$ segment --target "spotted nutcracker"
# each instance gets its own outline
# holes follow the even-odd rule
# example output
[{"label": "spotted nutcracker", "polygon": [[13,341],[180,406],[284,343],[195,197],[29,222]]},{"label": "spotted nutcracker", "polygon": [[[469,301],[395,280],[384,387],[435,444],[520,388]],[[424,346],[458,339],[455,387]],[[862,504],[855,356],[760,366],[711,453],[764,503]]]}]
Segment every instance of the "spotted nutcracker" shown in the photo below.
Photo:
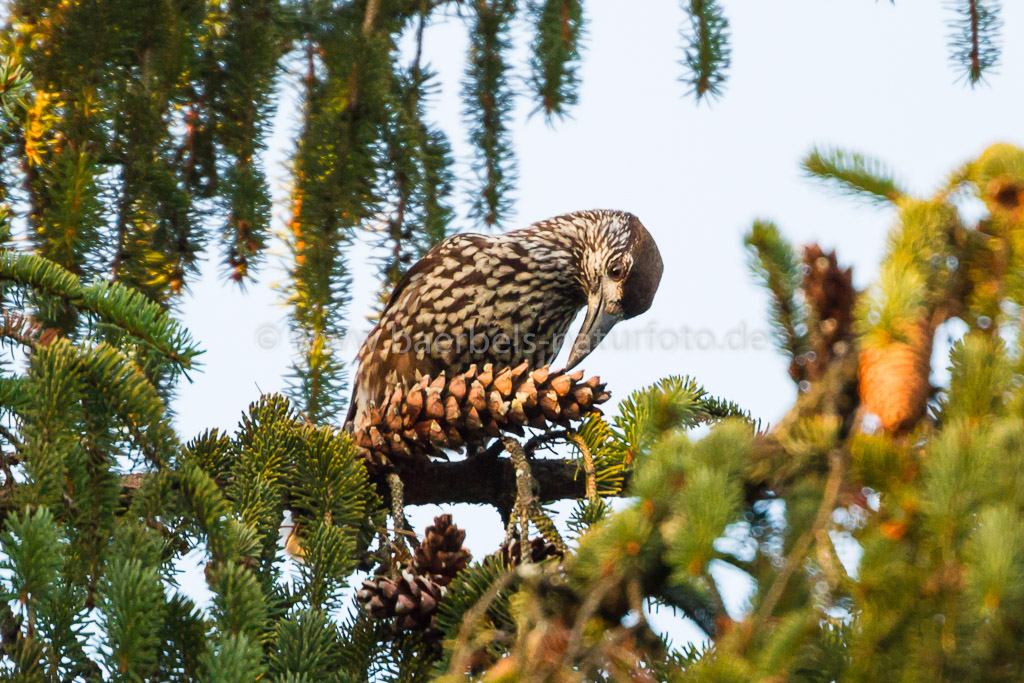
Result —
[{"label": "spotted nutcracker", "polygon": [[496,367],[517,365],[524,361],[536,369],[553,361],[577,312],[586,304],[588,313],[573,346],[566,366],[573,367],[589,354],[618,321],[634,317],[649,309],[661,278],[664,264],[654,240],[636,216],[623,211],[595,210],[571,213],[541,221],[526,228],[498,235],[458,234],[439,243],[415,264],[394,289],[381,317],[360,349],[354,391],[346,423],[361,427],[368,407],[379,405],[397,384],[408,386],[424,375],[454,374],[466,371],[471,364],[493,363]]}]

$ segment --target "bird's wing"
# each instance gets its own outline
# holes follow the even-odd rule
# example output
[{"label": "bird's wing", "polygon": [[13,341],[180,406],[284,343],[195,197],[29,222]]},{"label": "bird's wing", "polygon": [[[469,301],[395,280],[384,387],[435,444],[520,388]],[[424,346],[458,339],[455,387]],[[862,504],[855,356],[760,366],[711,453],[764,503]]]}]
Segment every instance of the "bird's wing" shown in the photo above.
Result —
[{"label": "bird's wing", "polygon": [[390,296],[382,312],[382,316],[397,302],[401,294],[415,277],[421,273],[435,267],[438,261],[451,252],[457,252],[468,244],[475,243],[479,246],[479,242],[488,239],[483,235],[466,233],[450,236],[433,247],[408,270],[392,291]]},{"label": "bird's wing", "polygon": [[[385,306],[381,313],[381,319],[398,301],[403,292],[418,275],[435,267],[437,262],[452,252],[456,253],[470,244],[474,244],[479,247],[488,240],[485,235],[465,233],[451,236],[440,242],[433,247],[409,269],[393,289]],[[345,425],[353,424],[358,408],[355,391],[350,400]]]}]

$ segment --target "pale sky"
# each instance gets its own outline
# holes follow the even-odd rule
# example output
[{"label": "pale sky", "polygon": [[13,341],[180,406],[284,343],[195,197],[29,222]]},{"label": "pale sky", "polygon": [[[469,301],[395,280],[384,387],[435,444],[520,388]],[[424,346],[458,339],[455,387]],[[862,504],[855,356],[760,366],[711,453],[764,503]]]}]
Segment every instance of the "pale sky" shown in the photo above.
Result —
[{"label": "pale sky", "polygon": [[[956,81],[959,73],[948,61],[947,3],[930,0],[898,0],[896,4],[866,0],[740,0],[723,3],[731,25],[733,56],[729,80],[719,101],[697,105],[680,82],[683,14],[677,3],[666,0],[588,0],[586,45],[579,102],[569,119],[550,127],[541,116],[528,117],[534,102],[521,97],[513,132],[520,177],[510,229],[567,211],[594,208],[624,209],[637,214],[658,242],[666,270],[652,310],[620,326],[582,366],[606,380],[615,400],[668,374],[693,374],[711,393],[733,400],[767,422],[777,421],[797,394],[786,373],[786,360],[765,341],[767,298],[749,276],[741,238],[755,218],[772,218],[795,244],[814,242],[836,250],[841,264],[853,265],[856,285],[865,287],[875,275],[894,212],[835,196],[802,176],[798,162],[813,144],[833,145],[874,155],[890,163],[900,180],[917,193],[930,193],[953,168],[995,141],[1024,142],[1024,4],[1005,2],[1002,62],[987,84],[973,90]],[[175,404],[179,434],[187,439],[208,426],[233,429],[246,406],[263,392],[280,391],[293,353],[287,341],[286,311],[272,285],[282,280],[285,251],[279,246],[256,284],[243,294],[220,278],[215,257],[182,307],[183,321],[206,351],[203,370],[181,387]],[[434,116],[450,136],[456,152],[463,210],[471,155],[462,121],[459,89],[465,63],[466,35],[462,22],[455,18],[427,27],[425,57],[442,78]],[[277,118],[267,167],[274,179],[277,228],[287,216],[287,158],[297,119],[291,97]],[[478,558],[493,550],[500,541],[499,516],[490,508],[454,507],[455,520],[468,529],[467,544]],[[368,249],[356,246],[351,255],[356,299],[349,317],[362,331],[376,283]],[[730,610],[742,609],[743,583],[726,579]],[[410,512],[418,531],[443,509],[433,506]],[[520,33],[517,54],[518,75],[526,75],[524,34]],[[694,637],[694,628],[666,625],[676,640]],[[200,574],[184,582],[199,594]],[[467,220],[459,220],[459,231],[475,230]],[[346,346],[346,358],[355,356],[355,343]]]}]

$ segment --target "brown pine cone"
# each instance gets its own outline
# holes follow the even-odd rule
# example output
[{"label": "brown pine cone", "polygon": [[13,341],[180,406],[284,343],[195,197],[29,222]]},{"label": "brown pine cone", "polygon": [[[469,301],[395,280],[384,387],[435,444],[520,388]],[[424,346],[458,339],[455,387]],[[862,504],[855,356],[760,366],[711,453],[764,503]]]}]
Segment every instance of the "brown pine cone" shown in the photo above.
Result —
[{"label": "brown pine cone", "polygon": [[462,546],[466,533],[454,524],[451,515],[444,514],[434,518],[434,524],[426,529],[422,543],[416,548],[412,561],[412,568],[418,574],[429,577],[433,582],[441,586],[447,586],[455,576],[468,565],[472,558],[471,553]]},{"label": "brown pine cone", "polygon": [[826,253],[816,244],[805,246],[803,261],[808,270],[803,282],[802,288],[809,306],[813,312],[811,335],[813,356],[806,358],[803,363],[808,381],[819,379],[834,357],[843,355],[853,339],[853,309],[857,292],[852,284],[852,268],[840,269],[834,250]]},{"label": "brown pine cone", "polygon": [[889,432],[898,432],[911,427],[924,413],[931,388],[929,381],[933,334],[933,330],[925,319],[905,328],[908,344],[900,340],[893,340],[880,346],[869,346],[861,350],[858,363],[859,394],[864,407],[879,418],[883,427]]},{"label": "brown pine cone", "polygon": [[[534,563],[538,563],[553,557],[562,557],[556,546],[552,543],[547,542],[543,537],[539,536],[530,539],[530,560]],[[521,545],[518,538],[514,538],[509,542],[502,543],[497,552],[507,566],[518,566],[522,560]]]},{"label": "brown pine cone", "polygon": [[378,576],[371,580],[364,581],[356,596],[357,601],[370,616],[375,619],[396,618],[396,625],[399,630],[421,630],[430,627],[439,602],[445,593],[445,588],[432,581],[428,578],[407,570],[402,572],[400,578],[390,578],[386,576]]},{"label": "brown pine cone", "polygon": [[515,367],[496,370],[488,363],[480,370],[474,365],[466,372],[448,379],[442,374],[436,378],[424,377],[410,389],[396,387],[383,407],[371,409],[368,424],[352,434],[356,444],[365,450],[371,463],[385,467],[397,461],[417,460],[430,456],[445,457],[441,449],[459,450],[466,444],[480,444],[505,432],[523,435],[525,426],[544,430],[552,425],[568,426],[592,412],[599,412],[596,406],[611,397],[597,376],[582,382],[583,372],[551,372],[547,366],[528,373],[527,363]]}]

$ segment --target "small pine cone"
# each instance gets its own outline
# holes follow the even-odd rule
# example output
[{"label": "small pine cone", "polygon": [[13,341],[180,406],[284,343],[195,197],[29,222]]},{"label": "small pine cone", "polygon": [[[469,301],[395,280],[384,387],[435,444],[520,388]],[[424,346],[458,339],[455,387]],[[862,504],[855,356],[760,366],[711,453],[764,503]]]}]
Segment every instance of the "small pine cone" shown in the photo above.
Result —
[{"label": "small pine cone", "polygon": [[396,618],[396,625],[399,630],[421,630],[430,627],[439,602],[445,593],[445,588],[427,578],[407,570],[398,578],[379,576],[371,580],[364,581],[356,596],[357,601],[370,616],[375,619]]},{"label": "small pine cone", "polygon": [[861,350],[858,362],[859,395],[864,407],[879,418],[883,427],[889,432],[898,432],[910,427],[923,415],[931,388],[929,381],[933,331],[927,321],[923,320],[914,325],[907,325],[905,332],[909,344],[899,340],[893,340],[881,346],[868,347]]},{"label": "small pine cone", "polygon": [[428,577],[435,583],[442,586],[448,585],[455,576],[468,565],[472,558],[470,552],[462,546],[466,533],[454,524],[451,515],[445,514],[435,518],[434,524],[426,529],[423,541],[415,551],[412,562],[412,567],[416,573]]},{"label": "small pine cone", "polygon": [[490,363],[478,369],[474,364],[466,372],[447,379],[443,374],[435,378],[424,376],[412,387],[396,387],[382,406],[371,409],[367,423],[353,434],[356,444],[365,450],[371,464],[385,466],[398,462],[434,457],[445,457],[442,449],[460,450],[465,444],[479,444],[507,432],[523,436],[525,427],[547,430],[552,424],[567,427],[593,412],[600,412],[597,406],[611,397],[597,376],[583,382],[583,372],[551,372],[547,366],[530,372],[525,362],[514,368],[495,369]]},{"label": "small pine cone", "polygon": [[[530,560],[534,563],[538,563],[550,558],[563,556],[554,544],[546,541],[543,537],[537,536],[530,540]],[[507,566],[518,566],[522,560],[521,545],[518,538],[514,538],[509,542],[503,543],[499,548],[498,553]]]},{"label": "small pine cone", "polygon": [[[802,287],[807,301],[814,315],[814,328],[810,330],[811,334],[813,356],[804,359],[803,366],[810,381],[818,380],[836,355],[840,357],[853,339],[853,309],[857,293],[852,283],[852,268],[840,269],[834,250],[826,253],[816,244],[805,246],[803,260],[807,270]],[[791,374],[801,372],[796,368],[791,368]]]}]

